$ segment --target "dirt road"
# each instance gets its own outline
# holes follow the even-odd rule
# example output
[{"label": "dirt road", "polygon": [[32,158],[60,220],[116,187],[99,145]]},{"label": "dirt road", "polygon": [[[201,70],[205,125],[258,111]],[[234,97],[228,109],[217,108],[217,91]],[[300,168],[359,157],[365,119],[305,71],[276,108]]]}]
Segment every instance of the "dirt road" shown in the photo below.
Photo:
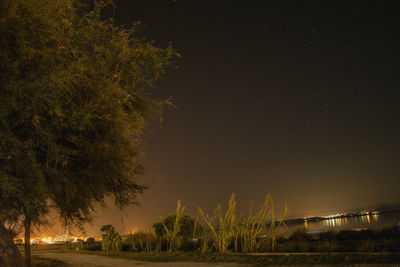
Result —
[{"label": "dirt road", "polygon": [[68,253],[46,252],[33,253],[42,258],[50,258],[59,260],[72,265],[74,267],[134,267],[143,266],[166,267],[247,267],[251,265],[246,265],[234,263],[216,263],[186,262],[154,262],[140,261],[128,259],[124,259],[107,257],[103,256],[82,254]]},{"label": "dirt road", "polygon": [[[53,250],[37,250],[32,253],[41,258],[55,259],[71,265],[71,267],[139,267],[143,266],[166,267],[250,267],[252,264],[226,263],[218,263],[196,262],[160,262],[140,261],[132,259],[114,258],[105,256],[74,253],[64,253]],[[400,267],[400,264],[348,264],[344,266],[369,267]],[[344,265],[312,265],[315,266],[321,266],[326,267],[335,266],[342,266]],[[304,265],[301,264],[297,265],[285,265],[288,266],[295,266],[300,267],[311,266],[309,265]],[[276,265],[270,265],[266,263],[266,266],[272,267]]]}]

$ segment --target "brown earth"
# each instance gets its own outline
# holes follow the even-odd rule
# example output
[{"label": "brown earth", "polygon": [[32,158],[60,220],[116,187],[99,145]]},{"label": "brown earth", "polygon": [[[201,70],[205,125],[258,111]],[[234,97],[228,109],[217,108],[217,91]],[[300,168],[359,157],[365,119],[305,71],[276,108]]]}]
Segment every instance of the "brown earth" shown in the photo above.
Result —
[{"label": "brown earth", "polygon": [[236,263],[212,263],[190,262],[154,262],[140,261],[129,259],[113,258],[104,256],[83,254],[67,253],[62,253],[41,251],[37,251],[33,254],[42,258],[47,258],[56,259],[71,265],[74,267],[134,267],[143,266],[166,267],[246,267],[251,265],[238,264]]}]

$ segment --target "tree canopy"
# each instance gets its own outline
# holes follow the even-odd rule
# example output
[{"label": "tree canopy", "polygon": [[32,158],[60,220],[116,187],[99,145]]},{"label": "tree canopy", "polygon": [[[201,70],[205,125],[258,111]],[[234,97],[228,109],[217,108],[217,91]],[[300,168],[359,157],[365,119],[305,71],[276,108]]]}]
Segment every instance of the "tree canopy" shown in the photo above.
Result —
[{"label": "tree canopy", "polygon": [[152,87],[161,76],[173,57],[177,55],[170,46],[162,50],[152,43],[138,37],[136,24],[128,28],[116,26],[112,19],[105,16],[107,8],[114,6],[111,0],[96,1],[68,0],[63,1],[43,0],[0,0],[0,215],[1,223],[10,220],[38,221],[51,207],[55,208],[64,220],[76,224],[90,220],[98,204],[103,204],[106,196],[113,197],[117,206],[122,207],[134,203],[138,194],[143,192],[145,186],[137,182],[137,176],[143,172],[143,168],[138,162],[142,134],[151,121],[161,118],[162,110],[168,104],[168,100],[155,100],[146,92],[146,88]]}]

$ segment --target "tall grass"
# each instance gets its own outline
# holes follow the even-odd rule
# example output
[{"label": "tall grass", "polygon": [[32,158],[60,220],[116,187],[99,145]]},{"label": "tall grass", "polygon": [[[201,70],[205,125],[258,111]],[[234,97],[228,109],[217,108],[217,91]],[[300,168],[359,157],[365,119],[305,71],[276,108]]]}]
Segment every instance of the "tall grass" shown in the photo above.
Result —
[{"label": "tall grass", "polygon": [[[277,226],[274,209],[274,204],[272,196],[267,195],[263,204],[257,212],[253,212],[254,204],[252,201],[247,216],[243,215],[238,218],[236,214],[236,207],[235,194],[232,194],[226,212],[222,213],[222,206],[218,205],[211,217],[200,208],[197,209],[206,226],[206,230],[203,239],[203,244],[202,251],[206,251],[209,239],[211,237],[213,247],[217,252],[226,253],[231,246],[234,252],[252,252],[269,250],[274,251],[277,235],[279,230],[284,224],[282,218]],[[287,216],[287,196],[285,196],[285,208],[283,218]],[[265,242],[266,238],[268,246],[261,247]]]},{"label": "tall grass", "polygon": [[158,242],[157,238],[153,232],[147,231],[138,230],[137,232],[131,233],[127,236],[125,237],[124,244],[128,245],[128,250],[140,252],[150,252],[156,248]]},{"label": "tall grass", "polygon": [[253,213],[254,202],[252,201],[250,205],[249,212],[248,216],[244,220],[240,227],[241,245],[242,252],[254,252],[257,248],[257,239],[264,233],[268,223],[268,219],[272,219],[271,226],[274,226],[273,217],[274,217],[273,212],[274,212],[273,207],[273,198],[268,194],[261,208],[257,213]]},{"label": "tall grass", "polygon": [[181,225],[180,223],[185,207],[183,206],[182,205],[180,200],[178,200],[177,205],[175,222],[174,222],[172,230],[168,229],[168,227],[164,224],[163,219],[161,217],[161,221],[163,225],[166,232],[167,242],[167,249],[170,253],[171,252],[179,248],[182,242],[181,237],[179,234]]},{"label": "tall grass", "polygon": [[201,208],[198,208],[200,215],[209,229],[213,239],[213,243],[215,250],[222,253],[226,253],[232,239],[236,235],[234,235],[236,227],[236,207],[235,194],[232,194],[228,205],[228,208],[225,214],[222,213],[222,209],[221,205],[218,205],[214,212],[213,216],[209,216],[205,214]]},{"label": "tall grass", "polygon": [[275,250],[276,240],[278,232],[281,226],[286,226],[285,222],[284,224],[284,219],[286,218],[288,211],[288,197],[286,193],[285,198],[285,202],[284,213],[282,218],[279,223],[277,229],[275,226],[275,221],[274,210],[273,199],[271,199],[271,210],[272,208],[271,224],[269,233],[271,240],[271,251],[274,252]]},{"label": "tall grass", "polygon": [[114,231],[110,231],[107,235],[103,236],[102,243],[101,241],[102,246],[102,250],[106,251],[107,252],[117,252],[121,251],[121,237],[118,233]]},{"label": "tall grass", "polygon": [[194,224],[192,236],[192,240],[194,243],[194,250],[197,251],[198,249],[198,236],[199,238],[198,231],[198,226],[199,226],[198,222],[198,218],[197,216],[194,222]]},{"label": "tall grass", "polygon": [[[183,214],[185,209],[180,200],[178,200],[175,214],[169,216],[165,218],[161,218],[161,223],[156,223],[154,227],[158,237],[152,232],[139,231],[126,236],[121,245],[121,237],[110,224],[102,227],[101,231],[103,232],[102,249],[105,251],[128,251],[147,252],[164,250],[171,252],[181,249],[186,250],[193,250],[203,252],[215,251],[220,253],[235,252],[261,252],[274,251],[279,230],[284,224],[283,219],[276,223],[273,197],[268,194],[259,210],[254,211],[254,203],[251,202],[248,213],[237,216],[237,203],[235,199],[235,194],[231,194],[226,210],[219,204],[210,217],[200,207],[198,208],[199,216],[194,220],[189,216]],[[287,195],[285,198],[285,208],[283,218],[285,218],[287,211]]]}]

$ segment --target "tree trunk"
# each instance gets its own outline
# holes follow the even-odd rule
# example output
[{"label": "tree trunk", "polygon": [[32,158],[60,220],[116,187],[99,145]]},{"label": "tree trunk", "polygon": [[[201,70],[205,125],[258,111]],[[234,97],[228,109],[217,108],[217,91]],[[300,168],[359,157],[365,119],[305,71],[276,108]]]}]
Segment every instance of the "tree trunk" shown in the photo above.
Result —
[{"label": "tree trunk", "polygon": [[24,221],[25,235],[25,240],[24,244],[25,252],[25,265],[26,267],[30,267],[31,265],[31,242],[30,244],[31,219],[27,216],[26,216]]},{"label": "tree trunk", "polygon": [[0,266],[9,267],[22,267],[24,266],[23,259],[17,247],[15,246],[12,235],[10,233],[4,226],[1,222],[0,224]]}]

